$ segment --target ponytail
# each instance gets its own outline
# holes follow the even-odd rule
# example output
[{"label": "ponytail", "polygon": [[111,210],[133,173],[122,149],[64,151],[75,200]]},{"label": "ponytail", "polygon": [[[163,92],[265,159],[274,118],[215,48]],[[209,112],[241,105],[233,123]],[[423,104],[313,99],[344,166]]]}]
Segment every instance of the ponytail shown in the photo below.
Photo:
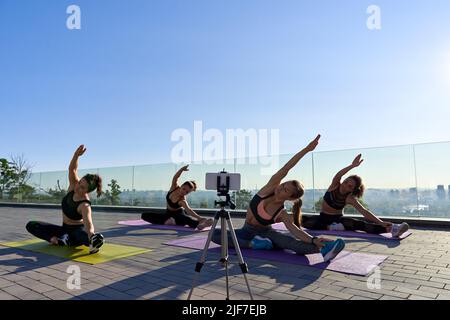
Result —
[{"label": "ponytail", "polygon": [[302,184],[298,181],[297,180],[293,180],[292,182],[295,188],[295,190],[293,194],[292,193],[292,198],[294,201],[292,211],[294,220],[294,224],[300,229],[302,217],[301,214],[302,198],[304,194],[304,188]]},{"label": "ponytail", "polygon": [[294,224],[299,228],[301,227],[302,213],[301,214],[302,199],[300,198],[295,201],[294,200],[294,204],[292,210],[294,218]]},{"label": "ponytail", "polygon": [[97,182],[97,197],[99,198],[102,194],[102,178],[100,176],[96,176],[98,177]]}]

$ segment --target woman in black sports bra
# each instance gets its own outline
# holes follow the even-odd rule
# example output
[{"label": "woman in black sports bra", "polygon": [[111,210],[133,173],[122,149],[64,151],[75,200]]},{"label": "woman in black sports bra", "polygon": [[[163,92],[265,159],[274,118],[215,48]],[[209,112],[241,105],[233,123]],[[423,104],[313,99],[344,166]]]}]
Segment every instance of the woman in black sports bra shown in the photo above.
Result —
[{"label": "woman in black sports bra", "polygon": [[91,203],[89,199],[89,193],[97,189],[97,196],[100,196],[102,192],[102,180],[98,175],[88,174],[81,179],[77,176],[78,158],[84,154],[86,149],[82,144],[75,152],[69,167],[69,184],[68,192],[62,200],[63,222],[62,226],[54,225],[49,223],[36,221],[30,221],[26,226],[27,231],[39,238],[47,241],[53,245],[61,245],[76,246],[83,245],[88,246],[90,254],[98,252],[104,241],[103,236],[99,233],[95,233],[92,217]]},{"label": "woman in black sports bra", "polygon": [[[354,175],[348,177],[341,183],[341,178],[351,170],[359,166],[363,161],[360,154],[353,160],[352,164],[341,170],[337,173],[323,198],[322,210],[319,216],[304,217],[302,221],[302,226],[309,229],[321,230],[344,231],[342,230],[361,231],[374,234],[391,233],[395,237],[400,236],[410,228],[407,223],[397,224],[382,221],[360,203],[358,199],[362,197],[365,189],[361,177]],[[366,221],[352,218],[344,217],[343,214],[344,208],[349,205],[353,207],[365,217]]]},{"label": "woman in black sports bra", "polygon": [[[144,212],[141,216],[142,219],[153,224],[188,226],[195,229],[201,230],[212,225],[213,219],[204,218],[198,215],[189,205],[185,197],[191,192],[196,190],[196,183],[193,181],[186,181],[180,187],[178,184],[178,180],[184,171],[189,171],[188,164],[178,170],[172,180],[172,184],[169,191],[166,196],[166,213],[150,212]],[[189,214],[188,216],[185,212]]]},{"label": "woman in black sports bra", "polygon": [[[241,248],[270,250],[271,249],[286,249],[294,251],[296,254],[303,255],[317,253],[321,253],[326,261],[333,259],[345,246],[344,242],[340,239],[333,241],[329,239],[314,237],[304,231],[300,228],[302,197],[304,193],[304,187],[296,180],[281,182],[295,165],[309,152],[313,151],[318,144],[321,135],[318,135],[311,143],[297,154],[275,174],[263,188],[255,195],[251,201],[247,212],[245,224],[242,228],[235,231],[239,244]],[[289,232],[288,234],[274,229],[270,226],[278,222],[283,222]],[[211,240],[217,244],[221,244],[221,231],[216,229]],[[293,215],[289,214],[284,207],[285,200],[294,202],[293,210]],[[228,244],[233,248],[233,243],[229,234]]]}]

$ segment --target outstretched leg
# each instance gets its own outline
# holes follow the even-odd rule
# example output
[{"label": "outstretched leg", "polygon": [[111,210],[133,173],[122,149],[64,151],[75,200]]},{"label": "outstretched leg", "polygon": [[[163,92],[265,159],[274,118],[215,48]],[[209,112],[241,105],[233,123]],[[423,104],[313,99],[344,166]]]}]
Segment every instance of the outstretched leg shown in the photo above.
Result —
[{"label": "outstretched leg", "polygon": [[142,213],[141,218],[141,219],[150,223],[155,224],[163,225],[169,218],[170,220],[170,215],[166,213],[162,213],[154,212],[148,211],[150,212],[146,212]]},{"label": "outstretched leg", "polygon": [[186,214],[185,214],[183,210],[180,210],[173,213],[172,216],[175,220],[176,224],[182,226],[188,225],[190,227],[195,229],[199,225],[199,221],[194,219]]},{"label": "outstretched leg", "polygon": [[[235,229],[236,238],[237,238],[239,246],[242,248],[251,248],[251,242],[254,237],[258,234],[256,234],[244,226],[243,228],[239,229]],[[221,229],[215,229],[212,238],[212,242],[213,242],[220,245],[221,243]],[[234,246],[230,231],[228,230],[227,229],[228,245],[230,248],[234,248]]]},{"label": "outstretched leg", "polygon": [[31,234],[40,239],[47,241],[51,243],[56,244],[52,239],[61,237],[65,233],[63,227],[44,222],[34,221],[29,221],[26,226],[26,230]]},{"label": "outstretched leg", "polygon": [[323,217],[318,215],[313,215],[315,216],[303,216],[302,219],[301,223],[302,227],[312,230],[326,230],[329,224],[328,221],[324,221]]},{"label": "outstretched leg", "polygon": [[283,233],[272,229],[264,235],[271,240],[273,244],[275,249],[287,249],[296,252],[296,254],[303,255],[318,253],[320,252],[319,248],[316,245],[304,242],[295,238],[291,235],[287,233]]},{"label": "outstretched leg", "polygon": [[388,232],[386,227],[370,222],[352,218],[345,217],[341,217],[339,221],[344,226],[346,230],[357,231],[363,231],[372,234],[380,234]]}]

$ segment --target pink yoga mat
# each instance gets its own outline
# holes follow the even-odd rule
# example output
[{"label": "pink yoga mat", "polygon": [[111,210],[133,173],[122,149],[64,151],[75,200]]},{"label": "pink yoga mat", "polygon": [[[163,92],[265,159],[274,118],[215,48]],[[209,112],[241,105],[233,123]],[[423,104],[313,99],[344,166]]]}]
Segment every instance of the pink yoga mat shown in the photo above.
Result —
[{"label": "pink yoga mat", "polygon": [[[307,232],[313,235],[330,235],[344,237],[348,237],[371,238],[376,238],[380,239],[389,240],[399,241],[404,239],[412,234],[411,230],[406,232],[399,237],[392,237],[392,234],[388,233],[380,234],[381,235],[375,234],[370,234],[365,232],[351,231],[339,231],[321,230],[317,230],[303,229]],[[288,231],[284,223],[278,223],[271,226],[275,229],[282,231]]]},{"label": "pink yoga mat", "polygon": [[[283,250],[260,250],[242,249],[242,253],[244,257],[275,261],[299,265],[304,265],[314,267],[321,269],[362,276],[368,275],[380,264],[388,257],[381,255],[376,255],[361,253],[354,253],[346,251],[342,251],[332,262],[325,263],[321,254],[313,254],[305,256],[297,255],[291,251]],[[167,245],[200,250],[204,248],[207,237],[206,235],[194,235],[170,241],[163,243]],[[212,242],[209,249],[220,252],[220,246]],[[231,248],[230,253],[235,253]]]},{"label": "pink yoga mat", "polygon": [[190,232],[202,232],[209,231],[212,227],[208,227],[202,230],[194,229],[186,226],[170,225],[160,225],[152,224],[143,220],[139,219],[137,220],[130,220],[120,221],[117,223],[121,225],[132,226],[145,226],[149,228],[163,230],[172,230]]}]

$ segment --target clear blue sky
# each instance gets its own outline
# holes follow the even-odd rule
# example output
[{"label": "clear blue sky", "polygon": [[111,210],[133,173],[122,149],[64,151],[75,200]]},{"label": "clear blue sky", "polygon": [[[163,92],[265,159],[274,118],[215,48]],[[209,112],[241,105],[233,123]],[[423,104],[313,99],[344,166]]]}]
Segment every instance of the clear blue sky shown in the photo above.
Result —
[{"label": "clear blue sky", "polygon": [[[0,0],[0,117],[1,121],[0,156],[22,153],[35,165],[34,171],[65,169],[76,146],[84,142],[89,149],[80,166],[84,168],[166,162],[170,162],[171,132],[178,128],[192,129],[194,120],[202,120],[206,128],[253,128],[280,129],[281,153],[295,152],[319,132],[324,136],[318,150],[324,150],[450,140],[450,4],[449,0],[417,1],[371,1],[225,0],[186,1],[182,0],[70,0]],[[370,32],[366,26],[366,8],[371,4],[380,5],[382,12],[382,30]],[[82,30],[69,31],[66,27],[66,7],[71,4],[80,5],[82,13]]]}]

